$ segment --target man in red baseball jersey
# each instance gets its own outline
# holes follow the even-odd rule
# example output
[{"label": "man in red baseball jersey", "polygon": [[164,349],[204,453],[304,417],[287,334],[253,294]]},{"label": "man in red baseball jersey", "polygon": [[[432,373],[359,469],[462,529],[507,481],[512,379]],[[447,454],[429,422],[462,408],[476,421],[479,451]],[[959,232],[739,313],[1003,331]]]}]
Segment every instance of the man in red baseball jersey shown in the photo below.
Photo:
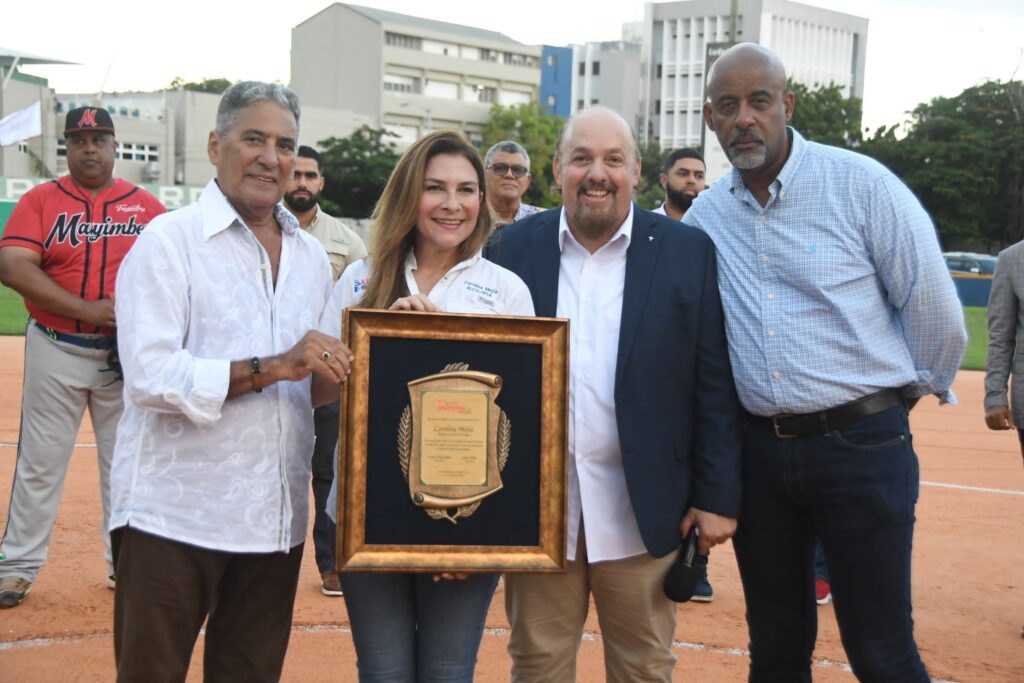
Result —
[{"label": "man in red baseball jersey", "polygon": [[109,500],[109,472],[117,425],[122,409],[122,386],[116,352],[114,300],[116,277],[120,263],[148,221],[166,210],[148,191],[112,176],[116,146],[111,115],[103,108],[83,107],[67,113],[65,131],[69,175],[36,187],[20,198],[0,238],[0,282],[22,294],[30,316],[26,327],[24,383],[18,453],[6,527],[0,546],[0,608],[17,606],[27,594],[44,564],[65,475],[84,410],[88,407],[96,437],[109,587],[114,581],[107,527]]}]

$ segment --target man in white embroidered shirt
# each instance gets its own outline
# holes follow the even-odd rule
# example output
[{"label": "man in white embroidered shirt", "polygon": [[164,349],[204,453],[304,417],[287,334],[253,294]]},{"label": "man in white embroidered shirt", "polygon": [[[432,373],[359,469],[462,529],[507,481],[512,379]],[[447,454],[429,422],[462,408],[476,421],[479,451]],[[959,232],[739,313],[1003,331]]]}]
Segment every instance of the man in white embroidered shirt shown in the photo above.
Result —
[{"label": "man in white embroidered shirt", "polygon": [[122,266],[116,305],[125,382],[125,410],[119,426],[112,471],[112,532],[117,580],[114,619],[115,655],[119,681],[184,680],[198,631],[206,620],[204,671],[206,680],[277,681],[283,664],[309,511],[308,498],[313,430],[313,404],[331,399],[323,387],[346,378],[351,355],[344,345],[314,329],[332,288],[332,270],[322,247],[279,204],[293,170],[298,133],[299,105],[295,95],[278,84],[241,82],[224,92],[207,148],[217,172],[197,203],[153,221]]},{"label": "man in white embroidered shirt", "polygon": [[519,275],[531,290],[537,315],[571,318],[568,457],[568,571],[557,575],[507,575],[506,606],[511,626],[512,681],[533,683],[575,681],[576,659],[591,593],[597,608],[603,638],[607,681],[671,681],[675,660],[672,650],[677,606],[664,595],[662,582],[684,535],[697,527],[701,552],[728,539],[735,527],[740,495],[738,406],[727,354],[712,243],[697,229],[637,207],[631,200],[641,170],[636,144],[628,125],[617,112],[592,106],[566,122],[553,167],[565,207],[532,216],[497,233],[486,256]]}]

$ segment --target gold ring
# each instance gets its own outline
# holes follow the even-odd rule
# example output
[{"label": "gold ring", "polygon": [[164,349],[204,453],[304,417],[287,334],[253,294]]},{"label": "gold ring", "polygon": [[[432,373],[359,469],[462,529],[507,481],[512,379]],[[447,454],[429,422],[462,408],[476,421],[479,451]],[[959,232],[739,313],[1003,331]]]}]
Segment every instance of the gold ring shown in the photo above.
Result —
[{"label": "gold ring", "polygon": [[329,362],[332,356],[330,352],[325,350],[321,353],[322,357],[325,362]]}]

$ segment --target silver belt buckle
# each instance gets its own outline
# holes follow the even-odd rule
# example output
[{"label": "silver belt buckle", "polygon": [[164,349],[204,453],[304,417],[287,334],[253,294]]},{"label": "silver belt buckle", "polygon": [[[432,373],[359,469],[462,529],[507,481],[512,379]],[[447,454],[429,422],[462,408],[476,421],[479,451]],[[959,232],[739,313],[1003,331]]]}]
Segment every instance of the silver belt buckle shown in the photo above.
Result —
[{"label": "silver belt buckle", "polygon": [[[795,438],[798,436],[795,434],[785,434],[780,431],[780,426],[778,421],[779,415],[771,416],[771,420],[776,437],[780,439],[788,439]],[[788,417],[783,415],[780,417]]]}]

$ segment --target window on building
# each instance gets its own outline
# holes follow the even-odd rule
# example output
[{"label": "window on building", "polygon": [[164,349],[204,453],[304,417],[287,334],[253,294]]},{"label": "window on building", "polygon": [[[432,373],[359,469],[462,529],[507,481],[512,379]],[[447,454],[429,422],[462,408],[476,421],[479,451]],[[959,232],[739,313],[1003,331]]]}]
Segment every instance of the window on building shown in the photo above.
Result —
[{"label": "window on building", "polygon": [[56,153],[58,157],[67,157],[67,152],[66,139],[58,139]]},{"label": "window on building", "polygon": [[510,90],[501,90],[498,95],[500,104],[504,106],[512,106],[529,103],[531,99],[531,95],[529,93]]},{"label": "window on building", "polygon": [[600,62],[596,61],[595,61],[593,62],[592,63],[592,75],[596,76],[600,74]]},{"label": "window on building", "polygon": [[399,47],[416,50],[423,50],[423,42],[421,38],[393,32],[385,32],[385,43],[390,46]]},{"label": "window on building", "polygon": [[556,66],[557,62],[557,56],[554,54],[549,54],[547,57],[547,62],[548,66]]},{"label": "window on building", "polygon": [[586,69],[586,63],[581,61],[578,65],[578,75],[583,76],[585,75]]},{"label": "window on building", "polygon": [[656,115],[660,115],[661,111],[661,101],[660,99],[656,99],[654,112]]},{"label": "window on building", "polygon": [[656,78],[660,79],[661,77],[662,79],[662,64],[657,64],[656,67]]},{"label": "window on building", "polygon": [[582,110],[584,107],[584,100],[580,99],[578,100],[577,101],[577,111]]},{"label": "window on building", "polygon": [[418,94],[421,92],[420,79],[413,77],[394,74],[384,74],[383,81],[383,88],[385,92],[409,94]]},{"label": "window on building", "polygon": [[480,51],[478,48],[466,46],[460,46],[460,56],[465,59],[476,60],[480,60]]},{"label": "window on building", "polygon": [[595,98],[590,101],[591,106],[595,106],[599,103],[598,99]]},{"label": "window on building", "polygon": [[548,107],[554,108],[556,105],[556,94],[547,94],[547,103]]},{"label": "window on building", "polygon": [[476,89],[477,91],[477,99],[480,103],[491,104],[497,102],[498,96],[497,88],[493,87],[480,87]]},{"label": "window on building", "polygon": [[448,56],[458,56],[458,46],[454,44],[437,41],[422,40],[422,50],[427,53]]},{"label": "window on building", "polygon": [[535,66],[534,59],[530,56],[522,54],[507,52],[503,52],[503,62],[508,65],[526,67],[531,68]]},{"label": "window on building", "polygon": [[414,142],[419,136],[419,128],[415,126],[405,125],[387,125],[386,127],[389,132],[397,136],[399,142]]},{"label": "window on building", "polygon": [[493,62],[497,62],[497,52],[493,50],[486,49],[480,48],[480,60],[484,61]]},{"label": "window on building", "polygon": [[144,143],[128,143],[118,142],[115,154],[115,158],[124,160],[150,162],[154,162],[159,161],[159,157],[158,146]]},{"label": "window on building", "polygon": [[458,99],[458,83],[443,81],[427,80],[425,84],[423,94],[433,97],[456,100]]}]

